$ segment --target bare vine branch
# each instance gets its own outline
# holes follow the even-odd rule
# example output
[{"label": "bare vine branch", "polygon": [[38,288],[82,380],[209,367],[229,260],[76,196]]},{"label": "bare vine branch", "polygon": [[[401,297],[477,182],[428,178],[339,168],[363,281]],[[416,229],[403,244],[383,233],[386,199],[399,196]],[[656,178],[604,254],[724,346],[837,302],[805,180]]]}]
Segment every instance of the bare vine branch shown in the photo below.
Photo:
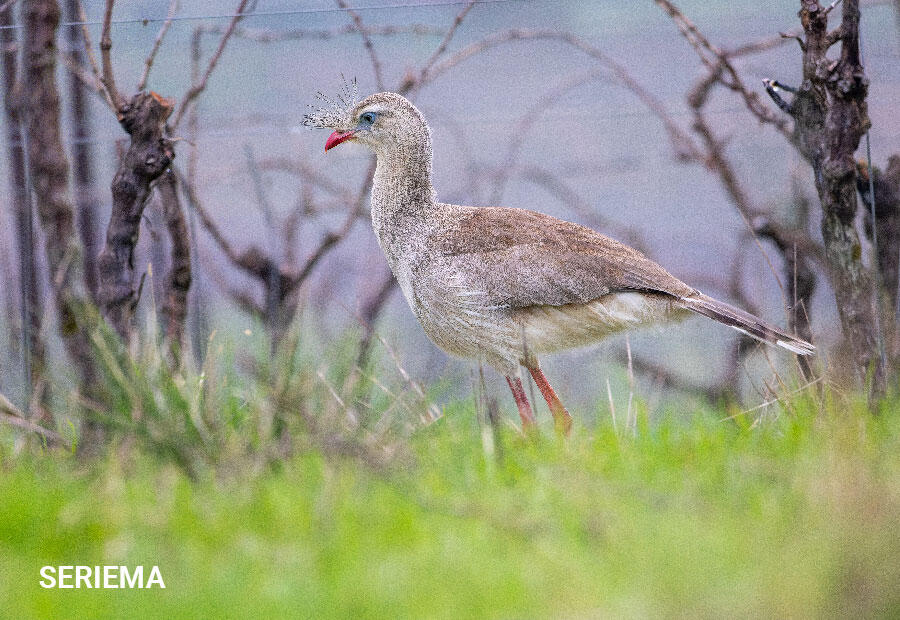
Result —
[{"label": "bare vine branch", "polygon": [[109,108],[115,111],[115,106],[102,80],[102,76],[94,53],[92,40],[89,29],[87,25],[87,18],[81,0],[76,0],[77,14],[77,21],[81,22],[80,25],[81,33],[84,45],[84,51],[88,59],[93,79],[88,78],[84,73],[83,68],[72,61],[72,58],[64,57],[68,62],[67,64],[70,71],[99,94]]},{"label": "bare vine branch", "polygon": [[455,17],[453,22],[438,46],[421,68],[418,81],[421,83],[423,78],[446,51],[456,32],[466,16],[475,4],[475,0],[470,0],[460,11]]},{"label": "bare vine branch", "polygon": [[143,72],[136,88],[137,91],[144,90],[157,53],[166,34],[169,29],[178,10],[179,4],[178,0],[171,0],[166,19],[158,32],[150,52],[145,60]]},{"label": "bare vine branch", "polygon": [[244,12],[250,0],[240,0],[237,8],[226,30],[223,34],[216,50],[210,60],[199,82],[193,83],[183,97],[179,108],[172,125],[173,130],[179,125],[182,118],[189,108],[193,106],[195,99],[205,90],[210,76],[220,59],[228,42],[232,35],[240,20],[245,16]]},{"label": "bare vine branch", "polygon": [[[355,23],[350,23],[340,27],[329,29],[314,29],[304,28],[285,30],[278,30],[258,29],[239,26],[235,28],[232,37],[263,43],[269,43],[309,39],[326,40],[361,32]],[[364,32],[370,36],[395,36],[399,34],[407,34],[435,36],[444,33],[439,29],[425,24],[364,26]],[[227,28],[214,24],[203,24],[196,27],[194,32],[201,35],[214,34],[222,35]]]},{"label": "bare vine branch", "polygon": [[[744,47],[730,53],[721,49],[710,42],[697,28],[670,0],[653,0],[665,10],[676,24],[681,32],[696,51],[701,60],[711,71],[722,72],[717,81],[742,97],[747,108],[760,122],[771,125],[787,137],[790,132],[789,123],[764,105],[755,91],[748,90],[739,73],[732,64],[731,57],[737,53],[744,54],[764,50],[767,46]],[[765,44],[775,46],[773,40]]]},{"label": "bare vine branch", "polygon": [[[4,395],[0,392],[0,421],[8,425],[32,432],[53,443],[58,444],[64,444],[65,442],[62,436],[57,432],[40,425],[32,421],[20,410]],[[50,418],[49,413],[42,417]]]},{"label": "bare vine branch", "polygon": [[381,62],[375,50],[374,45],[363,22],[361,17],[358,12],[349,7],[346,0],[336,0],[336,4],[343,9],[349,14],[355,25],[357,30],[361,36],[372,66],[377,88],[380,92],[384,90],[384,85]]},{"label": "bare vine branch", "polygon": [[115,0],[106,0],[104,13],[100,46],[101,51],[102,73],[100,79],[105,89],[113,108],[117,115],[121,115],[121,109],[126,105],[126,101],[119,93],[116,86],[110,51],[112,47],[111,32],[111,19]]}]

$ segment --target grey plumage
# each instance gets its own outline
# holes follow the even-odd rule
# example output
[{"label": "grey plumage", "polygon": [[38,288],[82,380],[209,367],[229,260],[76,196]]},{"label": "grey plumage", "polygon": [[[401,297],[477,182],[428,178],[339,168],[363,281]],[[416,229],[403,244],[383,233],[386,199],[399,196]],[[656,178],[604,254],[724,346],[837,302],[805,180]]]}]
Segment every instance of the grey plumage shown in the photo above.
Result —
[{"label": "grey plumage", "polygon": [[430,130],[421,113],[406,99],[394,93],[378,93],[341,111],[339,105],[306,117],[309,125],[336,129],[327,148],[345,140],[358,141],[375,151],[377,163],[372,192],[372,220],[375,233],[409,305],[432,340],[451,354],[482,359],[508,376],[515,373],[519,363],[537,369],[536,355],[589,344],[617,331],[669,319],[679,319],[694,311],[763,341],[806,356],[815,348],[750,314],[700,293],[636,250],[582,226],[529,210],[495,207],[465,207],[438,202],[431,182],[432,151]]}]

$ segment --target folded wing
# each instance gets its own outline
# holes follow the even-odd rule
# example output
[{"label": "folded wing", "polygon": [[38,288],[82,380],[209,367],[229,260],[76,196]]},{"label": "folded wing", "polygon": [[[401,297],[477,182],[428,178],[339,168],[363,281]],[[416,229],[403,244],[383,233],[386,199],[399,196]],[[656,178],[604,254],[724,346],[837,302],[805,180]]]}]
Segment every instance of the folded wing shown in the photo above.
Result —
[{"label": "folded wing", "polygon": [[576,303],[586,303],[613,292],[640,291],[667,294],[680,299],[698,293],[638,251],[585,227],[536,212],[511,207],[457,208],[455,221],[440,232],[433,240],[443,255],[460,273],[465,273],[468,285],[483,292],[491,304],[513,308],[548,305],[557,306]]}]

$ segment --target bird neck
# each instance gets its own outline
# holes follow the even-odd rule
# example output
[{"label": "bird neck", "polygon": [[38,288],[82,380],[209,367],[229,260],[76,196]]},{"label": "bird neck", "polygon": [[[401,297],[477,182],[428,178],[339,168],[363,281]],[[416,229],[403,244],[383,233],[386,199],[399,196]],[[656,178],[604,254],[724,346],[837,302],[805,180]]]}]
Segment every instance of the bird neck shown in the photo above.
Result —
[{"label": "bird neck", "polygon": [[404,223],[412,224],[428,217],[437,201],[432,183],[432,154],[430,141],[425,140],[415,145],[402,145],[386,151],[376,151],[377,165],[374,176],[371,199],[373,223],[378,233],[380,229],[402,227]]}]

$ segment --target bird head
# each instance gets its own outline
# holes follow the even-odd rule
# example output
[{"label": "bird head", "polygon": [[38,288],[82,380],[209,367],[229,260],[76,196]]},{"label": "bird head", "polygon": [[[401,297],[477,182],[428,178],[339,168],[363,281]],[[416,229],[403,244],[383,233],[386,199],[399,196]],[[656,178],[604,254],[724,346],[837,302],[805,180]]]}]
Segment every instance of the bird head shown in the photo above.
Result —
[{"label": "bird head", "polygon": [[359,142],[377,153],[388,153],[396,149],[425,148],[430,149],[430,131],[422,115],[416,107],[403,96],[392,92],[384,92],[373,94],[357,103],[354,94],[355,80],[349,92],[345,85],[345,92],[336,98],[328,98],[320,94],[319,97],[328,104],[305,116],[304,124],[308,126],[334,129],[324,145],[327,151],[346,141]]}]

